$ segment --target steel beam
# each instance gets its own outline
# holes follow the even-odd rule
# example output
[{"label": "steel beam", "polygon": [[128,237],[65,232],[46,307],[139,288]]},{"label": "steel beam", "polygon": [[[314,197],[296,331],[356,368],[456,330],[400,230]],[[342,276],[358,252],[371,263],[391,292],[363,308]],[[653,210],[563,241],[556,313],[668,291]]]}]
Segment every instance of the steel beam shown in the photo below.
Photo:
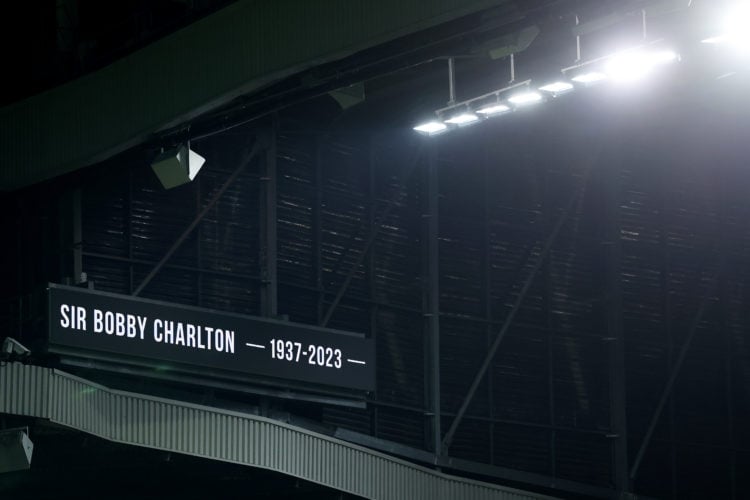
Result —
[{"label": "steel beam", "polygon": [[[202,243],[203,241],[202,226],[199,225],[196,229],[197,234],[195,240],[196,263],[198,267],[202,267],[203,254],[202,250],[203,246]],[[201,307],[203,303],[203,279],[204,273],[198,272],[195,275],[196,297],[196,303],[198,307]],[[195,210],[196,216],[200,213],[202,194],[202,184],[199,177],[199,181],[195,183],[194,187],[195,203]]]},{"label": "steel beam", "polygon": [[320,134],[315,136],[314,167],[314,203],[312,209],[312,246],[314,273],[312,285],[314,289],[318,291],[316,305],[316,321],[321,324],[324,312],[324,301],[325,295],[322,282],[322,209],[323,201],[322,192],[323,188],[322,173],[322,164],[323,138]]},{"label": "steel beam", "polygon": [[133,296],[138,296],[162,268],[203,219],[208,212],[212,209],[227,189],[235,180],[250,161],[254,158],[260,147],[259,142],[256,140],[253,146],[243,157],[235,171],[231,174],[220,188],[216,192],[206,205],[177,239],[170,248],[139,285],[132,293]]},{"label": "steel beam", "polygon": [[[714,276],[701,299],[700,305],[697,309],[686,338],[680,350],[667,382],[662,392],[658,403],[651,418],[645,435],[642,441],[630,472],[630,481],[635,479],[644,456],[663,410],[668,400],[675,382],[677,378],[688,351],[712,296],[715,294],[718,284],[718,277]],[[725,265],[721,262],[719,274],[721,276],[721,270]]]},{"label": "steel beam", "polygon": [[[499,346],[510,327],[549,252],[557,236],[573,210],[582,193],[588,178],[588,174],[583,176],[581,189],[575,192],[569,200],[552,231],[548,237],[517,297],[499,332],[491,345],[470,386],[449,429],[442,440],[442,451],[446,454],[456,432],[479,386],[497,351]],[[530,259],[535,258],[531,253]]]},{"label": "steel beam", "polygon": [[[491,346],[493,338],[492,315],[492,296],[491,292],[492,284],[492,268],[491,247],[492,241],[490,225],[491,217],[490,203],[491,195],[490,187],[492,183],[490,178],[491,158],[490,150],[487,146],[490,142],[489,134],[486,134],[484,140],[482,174],[482,197],[483,219],[481,268],[482,272],[481,283],[483,295],[483,302],[485,325],[484,331],[485,335],[485,342],[487,349]],[[493,371],[493,365],[489,365],[488,372],[487,394],[489,419],[488,427],[489,443],[489,463],[494,466],[495,454],[495,413],[494,409],[495,391]]]},{"label": "steel beam", "polygon": [[81,189],[76,189],[73,194],[73,223],[72,227],[73,247],[73,279],[74,283],[82,282],[82,274],[83,270],[82,261],[82,199]]},{"label": "steel beam", "polygon": [[[397,191],[392,201],[387,204],[369,235],[364,247],[357,260],[351,268],[340,287],[334,299],[328,308],[320,324],[323,327],[327,326],[333,313],[343,297],[357,271],[363,263],[380,231],[382,229],[383,223],[388,217],[391,211],[396,205],[397,201],[403,196],[401,192]],[[423,146],[420,142],[420,145],[415,152],[413,157],[400,182],[406,184],[415,170],[422,153]]]},{"label": "steel beam", "polygon": [[619,185],[620,163],[616,161],[611,163],[603,170],[604,195],[603,199],[604,227],[604,259],[605,277],[604,292],[606,308],[609,369],[610,435],[613,441],[612,477],[615,489],[618,493],[627,493],[630,489],[628,477],[626,398],[624,343],[622,320],[622,299],[621,268],[622,252],[619,207]]},{"label": "steel beam", "polygon": [[129,263],[128,268],[128,293],[132,294],[135,286],[134,273],[134,267],[132,260],[134,257],[133,232],[133,175],[134,177],[133,169],[128,169],[127,174],[128,178],[127,183],[127,197],[126,201],[127,209],[126,220],[127,258]]},{"label": "steel beam", "polygon": [[[557,475],[557,446],[556,416],[554,347],[553,343],[554,329],[554,319],[552,299],[554,293],[550,259],[546,259],[541,271],[544,279],[543,310],[545,318],[546,336],[546,351],[547,365],[548,413],[547,417],[550,428],[548,435],[549,454],[548,465],[549,474],[553,477]],[[550,180],[545,176],[544,181],[542,208],[544,219],[544,229],[548,231],[553,222],[553,216],[550,200]]]},{"label": "steel beam", "polygon": [[[672,300],[669,288],[670,275],[672,269],[669,249],[668,230],[669,188],[671,181],[662,168],[660,183],[660,188],[663,192],[660,209],[660,248],[662,255],[660,285],[663,292],[662,301],[662,311],[664,318],[664,327],[667,340],[668,367],[670,371],[674,365],[675,347],[674,330],[672,326]],[[675,444],[675,427],[676,415],[674,398],[672,396],[669,400],[670,457],[670,486],[673,498],[677,498],[677,487],[678,483],[677,470],[677,453]]]},{"label": "steel beam", "polygon": [[[737,452],[731,449],[736,440],[735,435],[734,411],[732,367],[733,339],[731,327],[727,319],[731,317],[731,288],[730,277],[726,271],[728,266],[724,266],[719,276],[719,291],[721,331],[724,337],[724,354],[725,410],[727,430],[727,446],[729,457],[730,499],[735,500],[737,496],[737,477],[736,470]],[[723,262],[729,262],[731,251],[731,243],[728,236],[733,233],[728,226],[729,208],[726,197],[721,196],[719,204],[719,244]],[[722,190],[726,189],[722,181],[724,177],[720,176],[719,186]]]},{"label": "steel beam", "polygon": [[265,157],[261,167],[260,180],[259,213],[260,245],[261,305],[260,309],[263,316],[274,318],[278,315],[277,236],[277,160],[276,140],[278,124],[277,119],[274,115],[270,129],[264,139],[265,145]]},{"label": "steel beam", "polygon": [[[380,307],[377,301],[376,264],[374,252],[370,252],[367,259],[367,275],[369,294],[369,336],[372,340],[373,344],[377,346],[378,342],[378,319]],[[367,139],[368,165],[368,205],[367,209],[368,225],[369,231],[373,231],[375,224],[375,207],[377,196],[377,170],[375,166],[376,161],[374,139],[370,135]],[[379,432],[379,408],[376,406],[372,408],[371,424],[370,431],[373,436],[377,436]]]},{"label": "steel beam", "polygon": [[[376,301],[377,290],[376,281],[376,265],[374,252],[369,252],[367,257],[366,272],[370,302],[369,308],[369,334],[371,339],[375,340],[377,336],[377,320],[379,307]],[[367,167],[368,173],[368,204],[367,208],[368,226],[370,232],[374,230],[375,223],[376,183],[376,174],[374,148],[372,137],[367,140],[368,163]]]},{"label": "steel beam", "polygon": [[57,268],[57,276],[60,281],[64,282],[69,279],[72,284],[79,283],[81,279],[82,267],[82,239],[81,188],[74,188],[62,194],[58,202],[58,233],[57,244],[59,248]]},{"label": "steel beam", "polygon": [[431,448],[438,457],[441,455],[441,398],[440,375],[440,311],[439,300],[440,296],[439,281],[439,185],[437,162],[437,144],[434,140],[429,142],[428,149],[428,158],[426,175],[427,197],[424,217],[425,221],[425,245],[426,259],[425,294],[424,298],[426,335],[425,339],[428,353],[426,367],[426,375],[428,391],[428,407],[432,416],[431,421]]}]

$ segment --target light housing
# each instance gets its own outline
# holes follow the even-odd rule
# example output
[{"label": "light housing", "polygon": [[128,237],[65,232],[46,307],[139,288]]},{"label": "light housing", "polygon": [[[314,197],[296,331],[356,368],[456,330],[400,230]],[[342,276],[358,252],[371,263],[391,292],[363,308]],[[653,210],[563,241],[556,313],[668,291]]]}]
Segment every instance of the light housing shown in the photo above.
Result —
[{"label": "light housing", "polygon": [[750,34],[746,32],[734,33],[718,35],[704,39],[701,42],[705,44],[720,45],[727,45],[743,51],[750,51]]},{"label": "light housing", "polygon": [[538,90],[550,93],[554,95],[559,95],[570,91],[574,89],[573,84],[565,81],[557,81],[541,86]]},{"label": "light housing", "polygon": [[521,106],[528,105],[541,102],[543,100],[543,96],[538,92],[529,90],[514,95],[509,98],[508,101],[513,104],[517,106]]},{"label": "light housing", "polygon": [[574,82],[586,85],[594,84],[603,81],[607,79],[607,75],[601,72],[595,71],[590,72],[582,73],[575,76],[570,79]]},{"label": "light housing", "polygon": [[492,116],[502,114],[511,111],[511,109],[508,105],[501,103],[492,103],[494,104],[489,104],[480,108],[476,112],[485,116]]},{"label": "light housing", "polygon": [[432,121],[426,122],[413,127],[413,130],[429,135],[433,135],[438,134],[444,131],[448,128],[445,124],[439,121],[434,120]]},{"label": "light housing", "polygon": [[449,124],[461,126],[470,124],[475,122],[479,120],[479,117],[475,114],[469,111],[465,111],[458,114],[452,116],[444,121],[444,123]]},{"label": "light housing", "polygon": [[613,56],[608,60],[605,66],[605,72],[609,78],[617,82],[629,83],[638,81],[649,75],[656,67],[670,63],[678,59],[677,54],[671,50],[649,51],[636,50],[621,53]]},{"label": "light housing", "polygon": [[722,44],[730,42],[731,36],[727,34],[723,34],[725,35],[720,35],[714,36],[701,40],[702,43],[707,44]]},{"label": "light housing", "polygon": [[738,3],[731,8],[729,10],[722,27],[721,33],[711,37],[702,40],[702,43],[728,45],[743,51],[750,51],[750,35],[747,28],[750,23],[750,2],[745,1]]}]

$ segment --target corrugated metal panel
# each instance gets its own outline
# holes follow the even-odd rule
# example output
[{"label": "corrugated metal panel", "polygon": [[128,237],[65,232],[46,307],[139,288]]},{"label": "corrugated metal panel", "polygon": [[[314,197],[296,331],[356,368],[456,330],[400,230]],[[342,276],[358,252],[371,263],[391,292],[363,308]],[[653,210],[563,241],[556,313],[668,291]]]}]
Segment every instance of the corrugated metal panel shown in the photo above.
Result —
[{"label": "corrugated metal panel", "polygon": [[[47,395],[49,391],[49,370],[41,370],[36,367],[13,363],[0,363],[0,386],[0,412],[31,416],[44,415],[48,414]],[[24,383],[18,383],[21,379]]]},{"label": "corrugated metal panel", "polygon": [[427,27],[504,2],[500,0],[393,0],[374,2],[342,0],[319,2],[246,0],[234,4],[94,73],[60,87],[0,110],[0,149],[3,153],[4,168],[0,177],[0,189],[12,189],[68,172],[132,146],[153,131],[191,117],[283,77]]},{"label": "corrugated metal panel", "polygon": [[544,496],[446,475],[330,437],[261,417],[110,389],[65,373],[47,368],[11,363],[0,366],[0,412],[45,418],[62,425],[118,442],[270,469],[368,498],[407,499],[493,499],[512,500],[550,498]]}]

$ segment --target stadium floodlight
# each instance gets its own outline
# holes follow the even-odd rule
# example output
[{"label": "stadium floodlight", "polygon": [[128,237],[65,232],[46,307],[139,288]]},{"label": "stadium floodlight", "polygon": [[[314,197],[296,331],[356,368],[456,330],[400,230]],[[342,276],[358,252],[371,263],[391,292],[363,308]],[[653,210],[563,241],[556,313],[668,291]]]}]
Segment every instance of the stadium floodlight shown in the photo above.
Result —
[{"label": "stadium floodlight", "polygon": [[447,124],[457,125],[461,126],[470,124],[479,120],[479,117],[475,114],[471,112],[463,112],[452,116],[443,122]]},{"label": "stadium floodlight", "polygon": [[570,91],[574,89],[574,87],[571,83],[563,81],[558,81],[539,87],[539,90],[550,93],[554,95],[562,94]]},{"label": "stadium floodlight", "polygon": [[582,73],[573,77],[571,80],[577,83],[588,85],[600,82],[607,79],[607,75],[603,73],[594,71],[592,72]]},{"label": "stadium floodlight", "polygon": [[433,120],[428,122],[423,123],[414,127],[413,126],[413,130],[429,135],[433,135],[438,134],[446,130],[448,128],[443,122]]},{"label": "stadium floodlight", "polygon": [[714,36],[702,40],[702,43],[716,45],[728,45],[743,51],[750,51],[750,33],[746,32],[740,32],[738,33],[733,33]]},{"label": "stadium floodlight", "polygon": [[527,91],[511,96],[508,101],[518,106],[522,106],[537,103],[543,101],[543,96],[537,92],[533,91]]},{"label": "stadium floodlight", "polygon": [[728,35],[718,35],[716,36],[710,37],[702,40],[701,42],[705,44],[723,44],[729,42],[732,38]]},{"label": "stadium floodlight", "polygon": [[477,113],[486,116],[492,116],[508,112],[512,109],[505,104],[499,103],[495,103],[483,107],[477,110]]},{"label": "stadium floodlight", "polygon": [[702,43],[711,44],[726,44],[742,50],[750,50],[750,33],[748,33],[747,27],[750,22],[750,2],[745,1],[737,4],[733,7],[729,9],[722,31],[722,33],[702,40]]},{"label": "stadium floodlight", "polygon": [[650,55],[650,59],[651,63],[655,66],[663,64],[668,64],[676,61],[680,58],[677,53],[671,50],[662,50],[653,53]]},{"label": "stadium floodlight", "polygon": [[614,55],[607,62],[605,66],[605,71],[608,77],[617,82],[629,83],[641,80],[653,71],[656,67],[676,61],[679,58],[675,52],[668,50],[657,51],[653,52],[636,50],[638,51],[629,51]]}]

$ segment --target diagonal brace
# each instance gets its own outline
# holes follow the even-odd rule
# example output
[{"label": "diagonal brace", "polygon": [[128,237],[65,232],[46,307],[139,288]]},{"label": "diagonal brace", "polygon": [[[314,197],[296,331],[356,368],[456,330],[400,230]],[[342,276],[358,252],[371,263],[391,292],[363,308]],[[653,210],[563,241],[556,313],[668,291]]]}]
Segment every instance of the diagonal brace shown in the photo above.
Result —
[{"label": "diagonal brace", "polygon": [[227,189],[234,181],[245,167],[256,155],[260,147],[260,141],[256,140],[252,148],[242,159],[239,165],[214,195],[207,204],[196,217],[177,239],[165,254],[144,279],[132,294],[137,297],[152,280],[202,220],[208,211],[212,209]]},{"label": "diagonal brace", "polygon": [[[393,201],[385,207],[379,219],[371,230],[367,241],[363,250],[349,271],[344,281],[341,285],[333,301],[330,305],[321,321],[320,326],[326,326],[349,286],[356,272],[364,262],[385,221],[398,200],[399,192]],[[405,173],[403,177],[404,184],[410,178],[418,163],[425,143],[420,143],[419,147],[416,151],[412,161]]]},{"label": "diagonal brace", "polygon": [[723,262],[716,276],[714,276],[709,286],[702,297],[700,305],[697,309],[686,338],[684,341],[675,364],[673,367],[668,380],[663,390],[659,401],[649,423],[647,430],[637,454],[629,475],[632,481],[636,478],[641,463],[647,450],[654,432],[664,408],[669,399],[670,395],[683,363],[710,301],[710,298],[715,294],[719,279],[723,271],[724,265]]},{"label": "diagonal brace", "polygon": [[443,454],[447,453],[456,431],[462,420],[505,335],[509,329],[536,277],[542,265],[546,259],[557,236],[576,205],[576,202],[582,194],[588,178],[589,169],[583,177],[581,190],[573,194],[567,204],[557,223],[548,237],[544,246],[514,303],[499,332],[495,338],[482,364],[477,372],[469,389],[449,429],[442,440],[442,446]]}]

